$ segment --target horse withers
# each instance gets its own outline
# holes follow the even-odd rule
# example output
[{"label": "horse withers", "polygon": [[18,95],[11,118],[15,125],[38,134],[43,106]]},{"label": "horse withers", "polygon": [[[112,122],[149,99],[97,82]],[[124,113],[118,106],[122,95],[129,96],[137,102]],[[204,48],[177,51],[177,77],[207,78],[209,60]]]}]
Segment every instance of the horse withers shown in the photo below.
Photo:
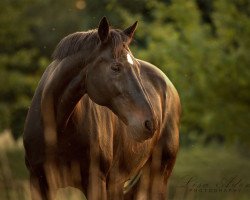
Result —
[{"label": "horse withers", "polygon": [[154,65],[134,57],[129,48],[136,28],[137,22],[123,31],[110,28],[108,21],[105,17],[100,21],[98,29],[85,32],[77,32],[70,35],[61,40],[54,52],[52,62],[46,69],[35,92],[26,120],[24,132],[25,162],[30,173],[31,196],[33,200],[44,199],[54,199],[58,188],[70,186],[80,189],[88,199],[132,199],[166,199],[167,182],[174,165],[179,145],[179,132],[178,127],[180,115],[180,103],[178,93],[167,77]]}]

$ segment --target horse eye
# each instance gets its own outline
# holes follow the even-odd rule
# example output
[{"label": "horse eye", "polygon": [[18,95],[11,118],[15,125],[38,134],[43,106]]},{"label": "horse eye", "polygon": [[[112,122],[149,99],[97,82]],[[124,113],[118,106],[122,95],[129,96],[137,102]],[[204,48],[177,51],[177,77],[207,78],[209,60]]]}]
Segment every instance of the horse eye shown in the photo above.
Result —
[{"label": "horse eye", "polygon": [[115,72],[120,72],[121,64],[117,63],[116,63],[112,65],[111,64],[111,69]]}]

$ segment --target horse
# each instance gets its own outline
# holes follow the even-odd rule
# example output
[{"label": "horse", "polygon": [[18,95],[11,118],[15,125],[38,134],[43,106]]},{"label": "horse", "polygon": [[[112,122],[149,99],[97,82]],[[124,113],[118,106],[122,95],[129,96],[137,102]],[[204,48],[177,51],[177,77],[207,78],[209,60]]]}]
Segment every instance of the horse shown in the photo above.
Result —
[{"label": "horse", "polygon": [[51,62],[42,76],[35,92],[25,121],[23,140],[25,151],[25,162],[30,175],[30,188],[32,200],[45,199],[54,199],[58,188],[71,187],[80,189],[88,199],[100,199],[104,200],[121,199],[165,199],[167,195],[167,186],[168,180],[174,166],[179,146],[179,126],[181,107],[179,96],[177,91],[171,82],[161,70],[152,64],[134,57],[129,48],[137,26],[137,21],[124,30],[111,28],[105,16],[99,23],[98,28],[84,32],[71,33],[60,41],[54,51]]}]

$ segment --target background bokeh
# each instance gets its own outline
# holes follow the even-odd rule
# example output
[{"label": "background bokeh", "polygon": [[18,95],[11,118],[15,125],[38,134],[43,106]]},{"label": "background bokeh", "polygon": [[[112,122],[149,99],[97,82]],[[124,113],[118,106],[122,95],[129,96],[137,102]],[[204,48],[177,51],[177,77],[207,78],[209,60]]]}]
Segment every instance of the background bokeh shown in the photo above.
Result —
[{"label": "background bokeh", "polygon": [[[180,133],[181,137],[181,148],[169,188],[169,199],[250,199],[250,193],[250,86],[250,1],[244,0],[122,0],[0,0],[0,7],[0,151],[0,199],[29,199],[28,192],[28,178],[23,159],[23,151],[21,139],[25,117],[38,82],[44,70],[51,61],[51,55],[58,42],[65,36],[76,31],[83,31],[96,28],[100,19],[105,15],[113,27],[123,29],[138,19],[139,23],[131,48],[135,57],[148,61],[159,67],[171,80],[179,92],[182,104],[182,116]],[[185,177],[195,177],[195,189],[200,184],[209,183],[209,187],[218,182],[235,177],[241,179],[240,191],[211,192],[203,191],[190,191],[179,186],[187,181]],[[59,199],[63,197],[68,195],[58,195]],[[235,184],[231,189],[240,186]]]}]

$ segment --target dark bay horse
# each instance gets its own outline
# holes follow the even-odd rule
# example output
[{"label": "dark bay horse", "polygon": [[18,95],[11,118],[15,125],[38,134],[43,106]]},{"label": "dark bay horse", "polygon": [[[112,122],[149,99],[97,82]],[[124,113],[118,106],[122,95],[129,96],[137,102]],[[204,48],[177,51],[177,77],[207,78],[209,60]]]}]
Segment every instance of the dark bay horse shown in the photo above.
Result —
[{"label": "dark bay horse", "polygon": [[134,58],[128,46],[132,39],[138,22],[124,30],[111,29],[105,16],[100,22],[98,29],[85,32],[78,32],[65,37],[58,45],[53,55],[53,60],[44,73],[35,92],[26,120],[24,132],[24,144],[26,155],[26,164],[30,174],[31,195],[33,200],[44,199],[54,199],[56,189],[69,186],[79,188],[89,200],[96,199],[166,199],[167,182],[174,165],[179,145],[179,132],[178,127],[180,115],[180,103],[178,93],[167,77],[155,66],[147,62]]}]

